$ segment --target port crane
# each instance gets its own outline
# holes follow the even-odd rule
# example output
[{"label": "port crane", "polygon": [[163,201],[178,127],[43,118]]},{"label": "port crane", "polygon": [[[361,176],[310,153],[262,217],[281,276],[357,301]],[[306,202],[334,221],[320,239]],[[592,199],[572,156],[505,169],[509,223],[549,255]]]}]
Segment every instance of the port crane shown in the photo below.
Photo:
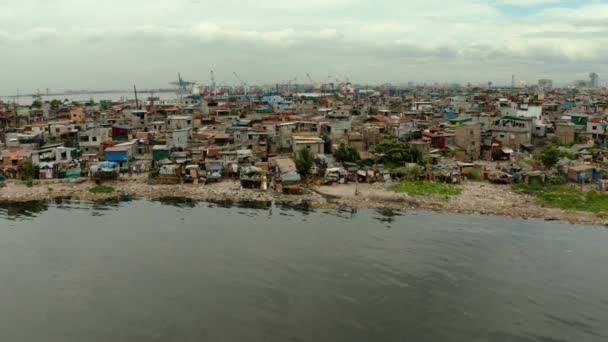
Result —
[{"label": "port crane", "polygon": [[233,72],[233,73],[235,77],[239,82],[243,89],[244,95],[247,95],[248,91],[247,88],[247,84],[244,82],[243,81],[236,72]]}]

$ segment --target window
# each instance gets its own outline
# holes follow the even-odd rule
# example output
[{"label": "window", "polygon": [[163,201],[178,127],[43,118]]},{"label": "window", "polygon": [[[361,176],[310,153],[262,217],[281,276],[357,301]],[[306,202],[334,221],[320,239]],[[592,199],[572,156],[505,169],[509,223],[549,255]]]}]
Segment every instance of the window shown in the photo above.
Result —
[{"label": "window", "polygon": [[67,158],[67,152],[61,152],[61,158],[62,160],[66,160]]},{"label": "window", "polygon": [[597,130],[597,126],[592,126],[593,131],[594,130]]},{"label": "window", "polygon": [[191,120],[187,120],[187,125],[190,125],[191,124]]},{"label": "window", "polygon": [[95,136],[93,136],[92,139],[93,142],[97,142],[97,137]]}]

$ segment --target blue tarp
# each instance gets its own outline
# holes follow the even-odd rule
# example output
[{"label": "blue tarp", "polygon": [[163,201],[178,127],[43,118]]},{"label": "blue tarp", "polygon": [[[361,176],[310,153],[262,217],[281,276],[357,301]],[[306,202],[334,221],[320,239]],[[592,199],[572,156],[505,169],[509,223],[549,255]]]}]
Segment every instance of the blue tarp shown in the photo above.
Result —
[{"label": "blue tarp", "polygon": [[566,101],[562,103],[562,107],[570,107],[575,106],[576,103],[571,101]]},{"label": "blue tarp", "polygon": [[444,118],[449,120],[455,118],[457,115],[458,114],[454,111],[446,110],[444,113]]},{"label": "blue tarp", "polygon": [[99,168],[108,169],[112,169],[116,167],[117,165],[117,163],[106,161],[105,162],[101,162],[96,165]]},{"label": "blue tarp", "polygon": [[106,161],[115,162],[119,162],[117,163],[129,161],[128,160],[128,158],[127,151],[105,151],[104,154]]}]

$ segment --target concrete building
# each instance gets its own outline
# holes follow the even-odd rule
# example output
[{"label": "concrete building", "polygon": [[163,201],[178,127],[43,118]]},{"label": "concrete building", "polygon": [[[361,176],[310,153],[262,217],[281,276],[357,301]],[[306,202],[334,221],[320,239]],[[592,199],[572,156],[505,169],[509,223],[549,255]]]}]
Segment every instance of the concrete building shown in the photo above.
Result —
[{"label": "concrete building", "polygon": [[559,138],[561,143],[565,144],[569,144],[575,142],[576,125],[570,122],[563,122],[559,123],[556,123],[555,135]]},{"label": "concrete building", "polygon": [[181,129],[169,131],[166,134],[167,147],[172,150],[182,149],[181,150],[186,148],[188,144],[188,140],[190,131],[191,130],[187,128],[183,128],[185,129]]},{"label": "concrete building", "polygon": [[490,127],[492,135],[492,139],[498,141],[504,146],[511,147],[517,149],[519,149],[522,144],[529,144],[531,141],[533,123],[533,119],[529,118],[509,116],[506,116],[494,122]]},{"label": "concrete building", "polygon": [[78,157],[77,156],[76,149],[63,146],[62,144],[43,146],[40,150],[32,151],[31,157],[33,165],[39,165],[42,163],[69,163]]},{"label": "concrete building", "polygon": [[192,127],[192,117],[188,116],[169,116],[167,119],[167,129],[170,130],[174,130],[191,129]]},{"label": "concrete building", "polygon": [[592,88],[597,88],[599,85],[599,76],[597,73],[593,72],[592,71],[589,75],[590,78],[589,85]]},{"label": "concrete building", "polygon": [[90,127],[81,132],[79,136],[79,142],[82,153],[87,154],[96,154],[100,156],[102,151],[101,144],[106,141],[111,140],[110,132],[110,128],[106,127]]},{"label": "concrete building", "polygon": [[300,150],[304,149],[308,149],[315,157],[320,154],[324,154],[324,146],[325,144],[324,140],[317,136],[309,135],[293,135],[293,144],[292,149],[294,154],[297,154]]},{"label": "concrete building", "polygon": [[476,160],[481,157],[481,124],[477,123],[465,123],[455,128],[455,145],[462,151],[457,156],[460,161],[467,162]]},{"label": "concrete building", "polygon": [[149,123],[149,119],[147,111],[143,110],[132,110],[126,115],[126,119],[130,127],[134,129],[139,129],[147,127]]},{"label": "concrete building", "polygon": [[541,79],[538,81],[538,85],[540,89],[541,88],[545,90],[549,90],[553,89],[553,80],[549,79]]}]

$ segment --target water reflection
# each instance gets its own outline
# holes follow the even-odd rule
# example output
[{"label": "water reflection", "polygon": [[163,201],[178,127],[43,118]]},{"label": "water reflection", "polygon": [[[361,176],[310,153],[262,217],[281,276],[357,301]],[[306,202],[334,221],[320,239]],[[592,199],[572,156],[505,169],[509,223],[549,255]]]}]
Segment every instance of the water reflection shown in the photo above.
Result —
[{"label": "water reflection", "polygon": [[26,202],[0,202],[0,217],[3,217],[9,220],[21,220],[36,217],[40,213],[48,210],[49,208],[48,201],[28,201]]},{"label": "water reflection", "polygon": [[298,204],[288,203],[277,203],[277,208],[281,209],[283,211],[293,211],[298,212],[304,215],[310,215],[310,214],[315,212],[315,210],[310,202],[303,202]]},{"label": "water reflection", "polygon": [[402,216],[401,212],[397,210],[388,208],[382,208],[380,209],[376,209],[376,213],[377,213],[381,216],[379,217],[373,217],[374,220],[384,223],[388,223],[390,228],[390,224],[394,223],[396,217]]},{"label": "water reflection", "polygon": [[358,212],[356,208],[346,207],[341,207],[336,209],[324,210],[323,213],[327,215],[333,216],[345,219],[352,219],[356,217],[357,213]]},{"label": "water reflection", "polygon": [[164,205],[172,206],[180,208],[195,208],[198,202],[194,200],[188,198],[178,197],[162,197],[155,200],[154,201],[154,202],[158,202]]}]

